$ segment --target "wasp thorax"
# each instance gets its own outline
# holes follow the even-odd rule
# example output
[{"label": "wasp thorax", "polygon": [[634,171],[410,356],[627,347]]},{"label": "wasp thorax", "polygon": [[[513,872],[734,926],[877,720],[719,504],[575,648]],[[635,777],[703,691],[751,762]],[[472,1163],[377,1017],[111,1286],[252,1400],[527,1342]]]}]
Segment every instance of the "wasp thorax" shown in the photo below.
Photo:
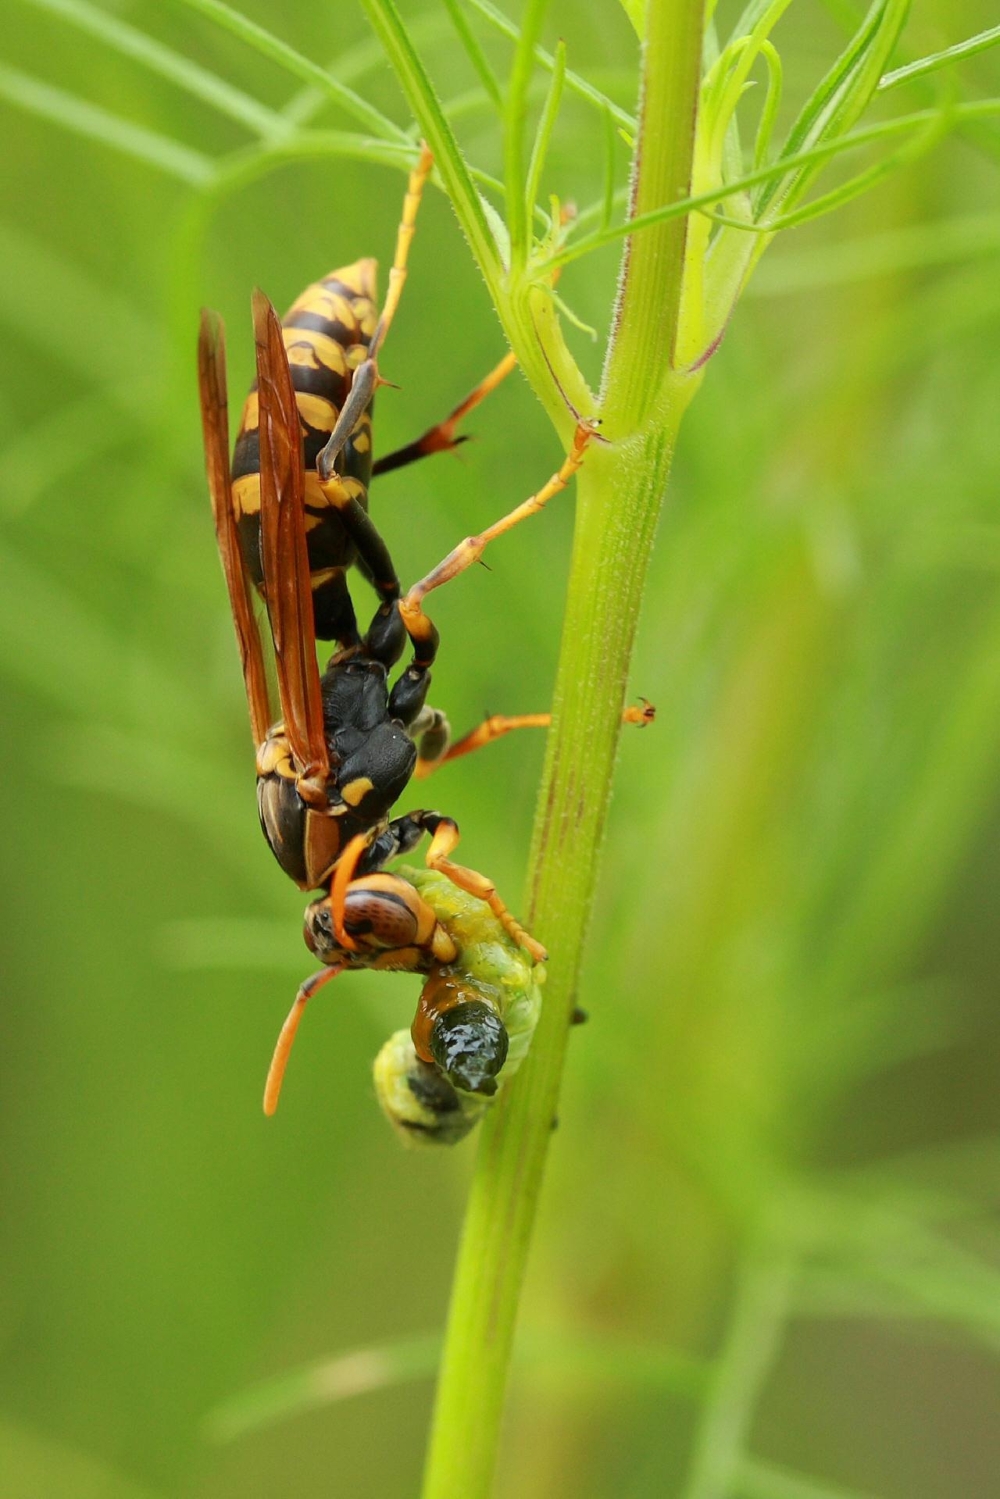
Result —
[{"label": "wasp thorax", "polygon": [[333,657],[323,675],[321,687],[324,722],[328,735],[333,735],[346,726],[364,733],[386,722],[388,695],[385,665],[377,660],[351,652],[345,652]]}]

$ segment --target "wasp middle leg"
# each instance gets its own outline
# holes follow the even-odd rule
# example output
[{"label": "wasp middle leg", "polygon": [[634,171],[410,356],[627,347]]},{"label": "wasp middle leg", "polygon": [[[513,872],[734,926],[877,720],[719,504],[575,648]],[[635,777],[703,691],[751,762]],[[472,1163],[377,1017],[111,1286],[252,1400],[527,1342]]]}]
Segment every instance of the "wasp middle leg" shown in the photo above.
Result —
[{"label": "wasp middle leg", "polygon": [[387,829],[373,839],[367,835],[358,835],[348,844],[334,869],[328,902],[333,931],[338,945],[348,952],[358,952],[359,944],[347,927],[346,915],[348,891],[359,875],[382,867],[388,860],[413,849],[425,832],[432,837],[425,859],[426,866],[443,874],[457,887],[487,904],[514,942],[523,947],[537,963],[546,960],[546,951],[513,916],[500,897],[493,882],[479,872],[453,862],[450,858],[460,839],[459,827],[454,820],[435,811],[417,810],[392,820]]},{"label": "wasp middle leg", "polygon": [[372,477],[401,468],[432,454],[453,449],[469,439],[467,434],[455,435],[460,422],[500,385],[517,365],[516,355],[508,353],[482,381],[451,411],[447,418],[428,429],[419,438],[375,461],[372,470]]},{"label": "wasp middle leg", "polygon": [[[489,715],[478,726],[454,743],[448,744],[447,721],[439,711],[427,709],[426,713],[441,722],[429,723],[424,735],[418,739],[419,755],[414,773],[415,778],[424,779],[445,764],[473,752],[513,731],[528,728],[549,728],[553,716],[550,712],[516,715]],[[622,723],[642,727],[654,722],[656,714],[655,707],[645,699],[641,699],[642,706],[629,706],[622,712]]]}]

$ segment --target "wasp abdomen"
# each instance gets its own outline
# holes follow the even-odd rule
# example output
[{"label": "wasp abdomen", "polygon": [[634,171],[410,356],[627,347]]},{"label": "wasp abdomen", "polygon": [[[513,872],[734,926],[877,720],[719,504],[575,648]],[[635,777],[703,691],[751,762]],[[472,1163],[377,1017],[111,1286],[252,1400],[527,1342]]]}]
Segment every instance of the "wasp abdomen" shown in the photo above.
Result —
[{"label": "wasp abdomen", "polygon": [[[356,553],[334,505],[321,489],[315,468],[317,456],[327,442],[350,388],[353,372],[364,359],[379,316],[376,304],[376,262],[369,257],[337,270],[307,288],[292,305],[282,322],[282,332],[302,427],[308,552],[314,592],[317,633],[323,639],[340,638],[347,614],[343,604],[343,571],[356,560]],[[258,590],[263,583],[260,549],[260,468],[258,396],[255,383],[244,405],[232,460],[233,508],[247,569]],[[370,403],[335,462],[342,489],[367,509],[372,463],[371,407]]]}]

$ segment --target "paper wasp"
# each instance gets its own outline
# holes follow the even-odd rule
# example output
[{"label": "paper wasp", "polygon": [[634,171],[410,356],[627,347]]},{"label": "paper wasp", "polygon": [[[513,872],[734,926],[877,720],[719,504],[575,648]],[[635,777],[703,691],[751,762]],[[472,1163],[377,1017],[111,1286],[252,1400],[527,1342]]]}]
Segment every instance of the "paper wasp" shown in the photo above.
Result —
[{"label": "paper wasp", "polygon": [[[459,831],[453,819],[423,808],[391,819],[390,812],[409,780],[514,728],[548,723],[548,714],[491,719],[449,749],[447,719],[425,702],[440,637],[422,607],[426,595],[477,562],[488,543],[543,507],[578,470],[594,428],[581,420],[569,456],[543,488],[477,536],[468,537],[404,595],[387,548],[367,511],[371,476],[456,445],[455,426],[514,366],[510,355],[446,419],[409,446],[375,464],[372,458],[372,402],[379,383],[378,355],[399,304],[418,205],[433,159],[424,147],[408,184],[385,305],[379,316],[375,306],[375,261],[360,260],[306,289],[282,322],[260,290],[252,298],[258,380],[246,402],[230,467],[224,336],[219,317],[203,311],[199,344],[199,383],[207,466],[216,533],[238,639],[256,754],[259,813],[264,833],[280,865],[303,890],[322,888],[338,950],[363,953],[363,931],[347,920],[353,886],[430,834],[426,863],[489,909],[509,938],[539,962],[545,951],[509,913],[488,877],[451,861]],[[345,575],[352,562],[370,580],[380,601],[366,634],[359,632]],[[263,596],[274,651],[281,718],[275,723],[253,602],[254,589]],[[316,638],[338,644],[321,677],[316,658]],[[390,689],[387,678],[410,640],[412,658]],[[649,709],[629,711],[631,721],[647,721]]]},{"label": "paper wasp", "polygon": [[326,966],[302,985],[279,1037],[265,1087],[264,1112],[275,1112],[291,1047],[307,1001],[321,986],[345,970],[363,968],[426,973],[412,1028],[394,1033],[378,1053],[373,1070],[376,1092],[382,1109],[405,1144],[455,1144],[472,1130],[502,1085],[513,1076],[527,1052],[538,1019],[545,969],[516,944],[489,908],[435,870],[404,867],[392,874],[378,873],[353,880],[345,896],[346,923],[357,936],[357,949],[341,948],[334,933],[329,897],[312,902],[306,913],[306,942]]}]

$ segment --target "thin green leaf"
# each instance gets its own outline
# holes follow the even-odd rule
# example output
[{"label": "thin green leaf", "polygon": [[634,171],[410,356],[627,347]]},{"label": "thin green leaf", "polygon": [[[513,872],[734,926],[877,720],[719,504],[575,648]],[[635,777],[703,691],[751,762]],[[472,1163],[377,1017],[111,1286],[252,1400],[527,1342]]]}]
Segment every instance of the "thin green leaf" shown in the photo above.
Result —
[{"label": "thin green leaf", "polygon": [[735,118],[738,104],[747,86],[747,81],[759,55],[768,46],[773,54],[774,48],[768,43],[768,36],[790,5],[791,0],[770,0],[750,33],[731,42],[708,74],[703,89],[703,116],[705,127],[710,135],[715,135],[709,155],[721,160],[724,142],[719,137],[720,132],[727,133]]},{"label": "thin green leaf", "polygon": [[205,1423],[207,1440],[221,1444],[295,1414],[433,1375],[440,1347],[440,1335],[421,1335],[359,1350],[328,1360],[323,1360],[262,1383],[230,1399],[209,1413]]},{"label": "thin green leaf", "polygon": [[556,66],[553,72],[536,135],[529,167],[525,196],[525,209],[529,219],[535,212],[541,180],[551,136],[559,110],[565,73],[566,48],[560,39],[556,52]]},{"label": "thin green leaf", "polygon": [[984,1260],[909,1219],[875,1212],[867,1216],[855,1206],[854,1235],[858,1242],[848,1247],[858,1275],[873,1278],[908,1296],[920,1313],[959,1325],[978,1342],[995,1352],[1000,1352],[1000,1273]]},{"label": "thin green leaf", "polygon": [[[205,1428],[209,1441],[225,1442],[280,1421],[363,1394],[430,1376],[435,1370],[441,1345],[441,1334],[425,1334],[364,1348],[302,1366],[260,1383],[226,1401],[206,1417]],[[710,1368],[703,1362],[672,1350],[653,1346],[620,1343],[615,1340],[537,1334],[527,1330],[519,1340],[515,1361],[546,1380],[570,1378],[604,1386],[623,1385],[699,1398],[705,1391]]]},{"label": "thin green leaf", "polygon": [[[706,207],[781,175],[790,169],[830,159],[843,152],[861,148],[901,131],[919,128],[939,119],[942,111],[928,110],[862,128],[821,144],[704,193],[674,202],[576,241],[565,247],[538,266],[539,275],[549,274],[553,269],[577,259],[595,249],[673,217]],[[987,118],[1000,113],[1000,98],[950,106],[947,112],[951,122]]]},{"label": "thin green leaf", "polygon": [[745,1458],[738,1469],[730,1493],[740,1499],[875,1499],[871,1494],[799,1473],[778,1465],[755,1458]]},{"label": "thin green leaf", "polygon": [[793,211],[757,222],[751,222],[704,209],[707,216],[725,226],[746,232],[767,235],[797,226],[841,207],[870,189],[887,176],[931,148],[950,127],[948,111],[943,110],[939,122],[931,122],[918,138],[826,193]]},{"label": "thin green leaf", "polygon": [[646,15],[645,0],[621,0],[621,4],[627,15],[640,42],[644,41],[646,26]]},{"label": "thin green leaf", "polygon": [[[452,122],[477,115],[492,115],[494,111],[493,103],[483,89],[476,87],[465,90],[458,94],[442,100],[442,109],[447,119]],[[528,96],[541,95],[547,91],[544,79],[537,78],[532,81]],[[415,124],[410,127],[409,133],[412,140],[416,141],[420,133],[420,126]],[[484,174],[479,173],[470,163],[469,169],[475,180],[484,181]],[[501,196],[504,190],[502,182],[500,188]],[[535,212],[539,211],[536,203]]]},{"label": "thin green leaf", "polygon": [[406,139],[405,132],[362,97],[315,62],[220,0],[172,0],[206,17],[294,75],[318,87],[350,115],[379,137],[397,141]]},{"label": "thin green leaf", "polygon": [[284,133],[288,128],[281,116],[211,72],[158,41],[85,0],[21,0],[40,10],[56,16],[101,41],[118,53],[138,63],[265,138]]},{"label": "thin green leaf", "polygon": [[897,69],[883,76],[878,85],[876,92],[881,93],[907,82],[923,77],[953,63],[986,50],[1000,43],[1000,25],[988,29],[964,41],[935,54],[929,55]]},{"label": "thin green leaf", "polygon": [[549,0],[527,0],[524,17],[509,76],[503,131],[505,198],[512,270],[521,271],[525,265],[529,254],[528,213],[526,208],[523,157],[528,95],[532,75],[535,49]]},{"label": "thin green leaf", "polygon": [[227,157],[219,170],[217,186],[219,193],[227,193],[258,180],[280,164],[316,158],[333,157],[356,160],[408,172],[414,164],[417,156],[417,147],[413,142],[397,143],[345,131],[329,130],[301,131],[288,139],[234,153]]},{"label": "thin green leaf", "polygon": [[797,209],[772,219],[769,226],[772,231],[791,228],[833,211],[868,191],[889,175],[932,148],[951,127],[947,111],[942,111],[940,122],[930,122],[925,130],[918,133],[917,138],[828,192]]},{"label": "thin green leaf", "polygon": [[727,48],[742,38],[751,36],[766,14],[774,0],[751,0],[737,19],[726,41]]},{"label": "thin green leaf", "polygon": [[598,336],[597,331],[593,326],[588,324],[577,314],[573,310],[558,293],[552,292],[552,300],[564,318],[573,326],[590,337],[592,341],[596,341]]},{"label": "thin green leaf", "polygon": [[[566,87],[592,105],[602,110],[610,110],[617,123],[633,135],[638,127],[634,117],[624,110],[573,70],[566,70]],[[467,0],[470,4],[503,34],[517,43],[521,30],[488,0]],[[542,67],[551,72],[555,66],[555,58],[541,47],[537,45],[533,51],[534,60]]]},{"label": "thin green leaf", "polygon": [[[301,161],[345,158],[408,172],[416,159],[416,145],[408,141],[405,146],[348,132],[313,130],[295,134],[290,139],[241,151],[226,158],[212,182],[191,201],[178,229],[172,261],[176,269],[171,295],[177,338],[181,338],[197,290],[188,274],[188,268],[199,263],[209,223],[221,204],[228,198],[290,164]],[[472,180],[502,196],[503,184],[487,173],[473,170]],[[494,216],[494,231],[499,243],[505,230],[502,221],[484,198],[480,200],[485,214]],[[548,218],[540,208],[535,210],[541,224],[548,228]]]},{"label": "thin green leaf", "polygon": [[435,157],[436,167],[444,182],[454,209],[482,273],[495,293],[501,268],[496,242],[489,226],[483,203],[433,85],[392,0],[363,0],[366,13],[395,71],[412,110]]},{"label": "thin green leaf", "polygon": [[187,184],[201,187],[212,180],[216,168],[209,158],[177,142],[122,119],[86,101],[11,68],[0,66],[0,97],[27,112],[48,120],[83,138],[97,141],[123,154],[150,165]]},{"label": "thin green leaf", "polygon": [[[895,47],[909,8],[909,0],[876,0],[858,31],[804,106],[789,133],[782,155],[787,160],[798,155],[809,146],[822,144],[842,135],[857,121],[874,92],[886,61]],[[805,165],[792,172],[784,183],[774,181],[756,195],[755,216],[760,219],[769,207],[793,202],[802,196],[816,171]]]},{"label": "thin green leaf", "polygon": [[443,0],[455,30],[487,94],[497,111],[502,115],[503,109],[503,99],[500,84],[461,7],[459,0]]},{"label": "thin green leaf", "polygon": [[783,85],[783,73],[780,55],[771,42],[765,39],[760,45],[760,54],[764,58],[768,71],[768,80],[766,94],[760,117],[754,151],[754,167],[759,168],[765,164],[770,147],[774,124],[781,101]]},{"label": "thin green leaf", "polygon": [[757,1400],[778,1352],[788,1314],[794,1264],[763,1245],[745,1263],[712,1390],[695,1441],[691,1471],[682,1499],[714,1499],[730,1492],[734,1478],[741,1469]]},{"label": "thin green leaf", "polygon": [[[353,84],[384,64],[384,52],[376,37],[366,36],[361,41],[339,53],[327,66],[327,72],[343,84]],[[291,96],[280,113],[294,124],[305,125],[316,115],[328,99],[327,91],[308,85]],[[447,17],[435,12],[415,19],[410,25],[411,40],[424,44],[436,41],[451,32]]]}]

